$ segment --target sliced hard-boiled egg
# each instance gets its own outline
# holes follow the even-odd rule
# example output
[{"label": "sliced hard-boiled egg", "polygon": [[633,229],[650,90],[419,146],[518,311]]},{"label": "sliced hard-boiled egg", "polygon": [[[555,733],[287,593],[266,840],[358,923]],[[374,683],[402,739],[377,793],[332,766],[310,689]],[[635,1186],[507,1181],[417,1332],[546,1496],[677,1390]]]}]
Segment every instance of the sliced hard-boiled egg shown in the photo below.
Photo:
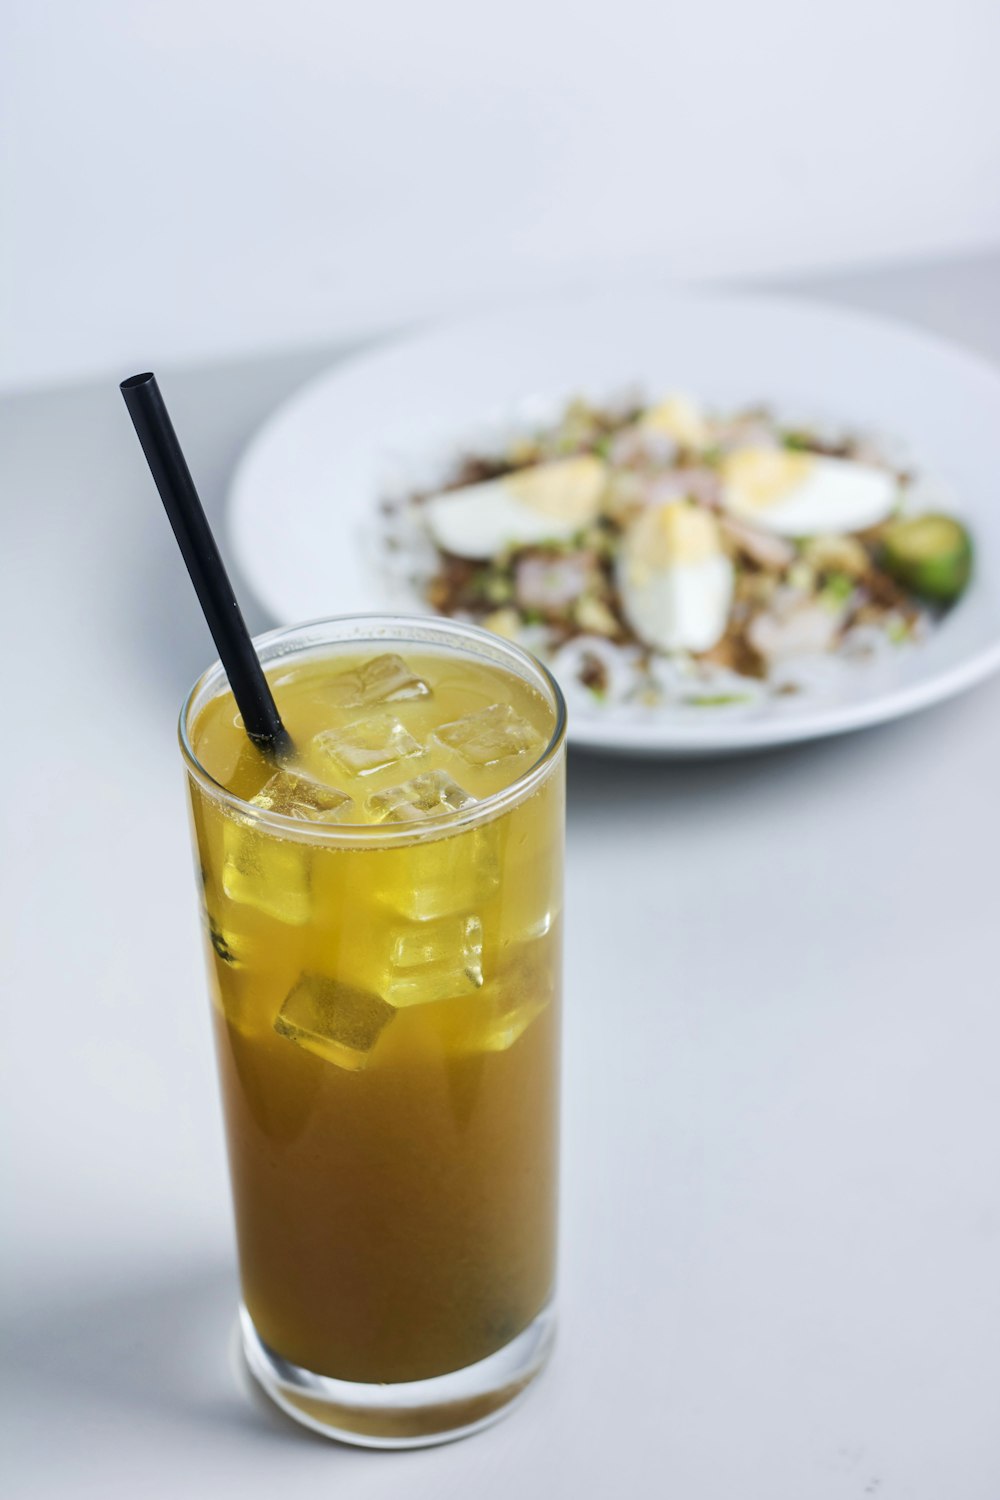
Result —
[{"label": "sliced hard-boiled egg", "polygon": [[605,462],[592,454],[537,465],[511,474],[430,497],[423,507],[429,533],[440,548],[463,558],[488,559],[514,545],[524,546],[552,540],[567,540],[596,520],[609,477]]},{"label": "sliced hard-boiled egg", "polygon": [[885,470],[847,459],[782,449],[745,447],[726,455],[721,462],[722,502],[729,513],[745,521],[785,536],[799,537],[861,531],[880,523],[893,512],[899,487],[896,478]]},{"label": "sliced hard-boiled egg", "polygon": [[618,566],[618,585],[624,611],[635,632],[648,645],[666,651],[707,651],[719,641],[726,629],[733,592],[734,568],[722,545],[718,524],[710,512],[684,501],[671,501],[647,508],[632,521],[625,535]]},{"label": "sliced hard-boiled egg", "polygon": [[696,402],[682,394],[674,394],[648,409],[640,420],[640,428],[666,434],[682,448],[698,450],[709,445],[709,430],[703,412]]}]

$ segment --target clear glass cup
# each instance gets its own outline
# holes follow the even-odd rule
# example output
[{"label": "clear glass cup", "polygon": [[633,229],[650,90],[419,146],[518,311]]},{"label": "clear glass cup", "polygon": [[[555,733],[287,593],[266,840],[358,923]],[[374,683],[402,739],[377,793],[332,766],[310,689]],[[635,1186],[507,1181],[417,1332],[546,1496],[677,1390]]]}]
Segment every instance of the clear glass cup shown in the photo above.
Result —
[{"label": "clear glass cup", "polygon": [[554,1338],[565,747],[565,706],[551,675],[520,649],[484,631],[447,621],[372,616],[325,621],[269,633],[255,643],[271,678],[338,651],[439,653],[459,673],[463,662],[486,662],[526,683],[543,698],[552,719],[546,747],[510,786],[478,802],[423,823],[337,824],[298,821],[243,800],[217,783],[196,757],[192,735],[203,708],[229,686],[218,663],[197,682],[183,707],[180,726],[203,897],[212,1008],[228,1140],[243,1295],[242,1339],[249,1369],[272,1399],[297,1420],[330,1436],[373,1447],[421,1446],[470,1433],[501,1416],[543,1367]]}]

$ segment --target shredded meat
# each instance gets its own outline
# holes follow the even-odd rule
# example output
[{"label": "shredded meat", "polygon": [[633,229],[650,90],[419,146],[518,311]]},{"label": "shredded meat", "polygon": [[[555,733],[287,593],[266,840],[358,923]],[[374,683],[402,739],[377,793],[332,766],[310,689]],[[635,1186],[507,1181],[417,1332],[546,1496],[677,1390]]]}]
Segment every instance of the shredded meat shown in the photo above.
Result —
[{"label": "shredded meat", "polygon": [[584,686],[597,693],[602,694],[607,692],[608,686],[608,671],[605,663],[592,652],[586,652],[583,656],[579,673],[579,677]]},{"label": "shredded meat", "polygon": [[731,624],[722,638],[713,648],[699,656],[700,661],[721,667],[748,677],[760,679],[766,677],[766,665],[764,660],[749,642],[742,626],[735,626]]}]

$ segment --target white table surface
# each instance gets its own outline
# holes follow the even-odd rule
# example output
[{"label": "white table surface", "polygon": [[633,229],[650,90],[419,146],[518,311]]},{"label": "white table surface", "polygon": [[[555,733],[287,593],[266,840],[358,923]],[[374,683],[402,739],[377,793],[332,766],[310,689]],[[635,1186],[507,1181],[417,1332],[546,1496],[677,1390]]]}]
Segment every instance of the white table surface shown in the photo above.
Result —
[{"label": "white table surface", "polygon": [[[233,1246],[175,723],[181,693],[213,653],[112,377],[84,388],[12,398],[4,406],[0,477],[9,632],[2,811],[5,1181],[2,1492],[10,1497],[422,1497],[663,1496],[686,1500],[996,1500],[1000,1490],[1000,1002],[997,974],[1000,680],[904,723],[833,742],[731,763],[676,766],[571,758],[561,1338],[552,1367],[514,1417],[468,1442],[418,1453],[378,1456],[305,1434],[246,1392],[232,1362]],[[215,516],[239,448],[274,404],[331,357],[320,350],[221,368],[158,372],[205,499]],[[1000,356],[1000,256],[798,283],[795,289],[911,318]]]}]

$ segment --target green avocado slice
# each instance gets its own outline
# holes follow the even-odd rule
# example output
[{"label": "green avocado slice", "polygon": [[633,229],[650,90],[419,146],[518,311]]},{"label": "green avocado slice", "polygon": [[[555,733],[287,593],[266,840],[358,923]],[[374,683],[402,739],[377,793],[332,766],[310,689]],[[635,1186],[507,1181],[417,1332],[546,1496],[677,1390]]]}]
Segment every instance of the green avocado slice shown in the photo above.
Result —
[{"label": "green avocado slice", "polygon": [[970,536],[963,526],[952,517],[934,513],[893,521],[884,531],[878,560],[883,569],[900,584],[919,597],[940,604],[952,604],[966,588],[972,569],[973,549]]}]

